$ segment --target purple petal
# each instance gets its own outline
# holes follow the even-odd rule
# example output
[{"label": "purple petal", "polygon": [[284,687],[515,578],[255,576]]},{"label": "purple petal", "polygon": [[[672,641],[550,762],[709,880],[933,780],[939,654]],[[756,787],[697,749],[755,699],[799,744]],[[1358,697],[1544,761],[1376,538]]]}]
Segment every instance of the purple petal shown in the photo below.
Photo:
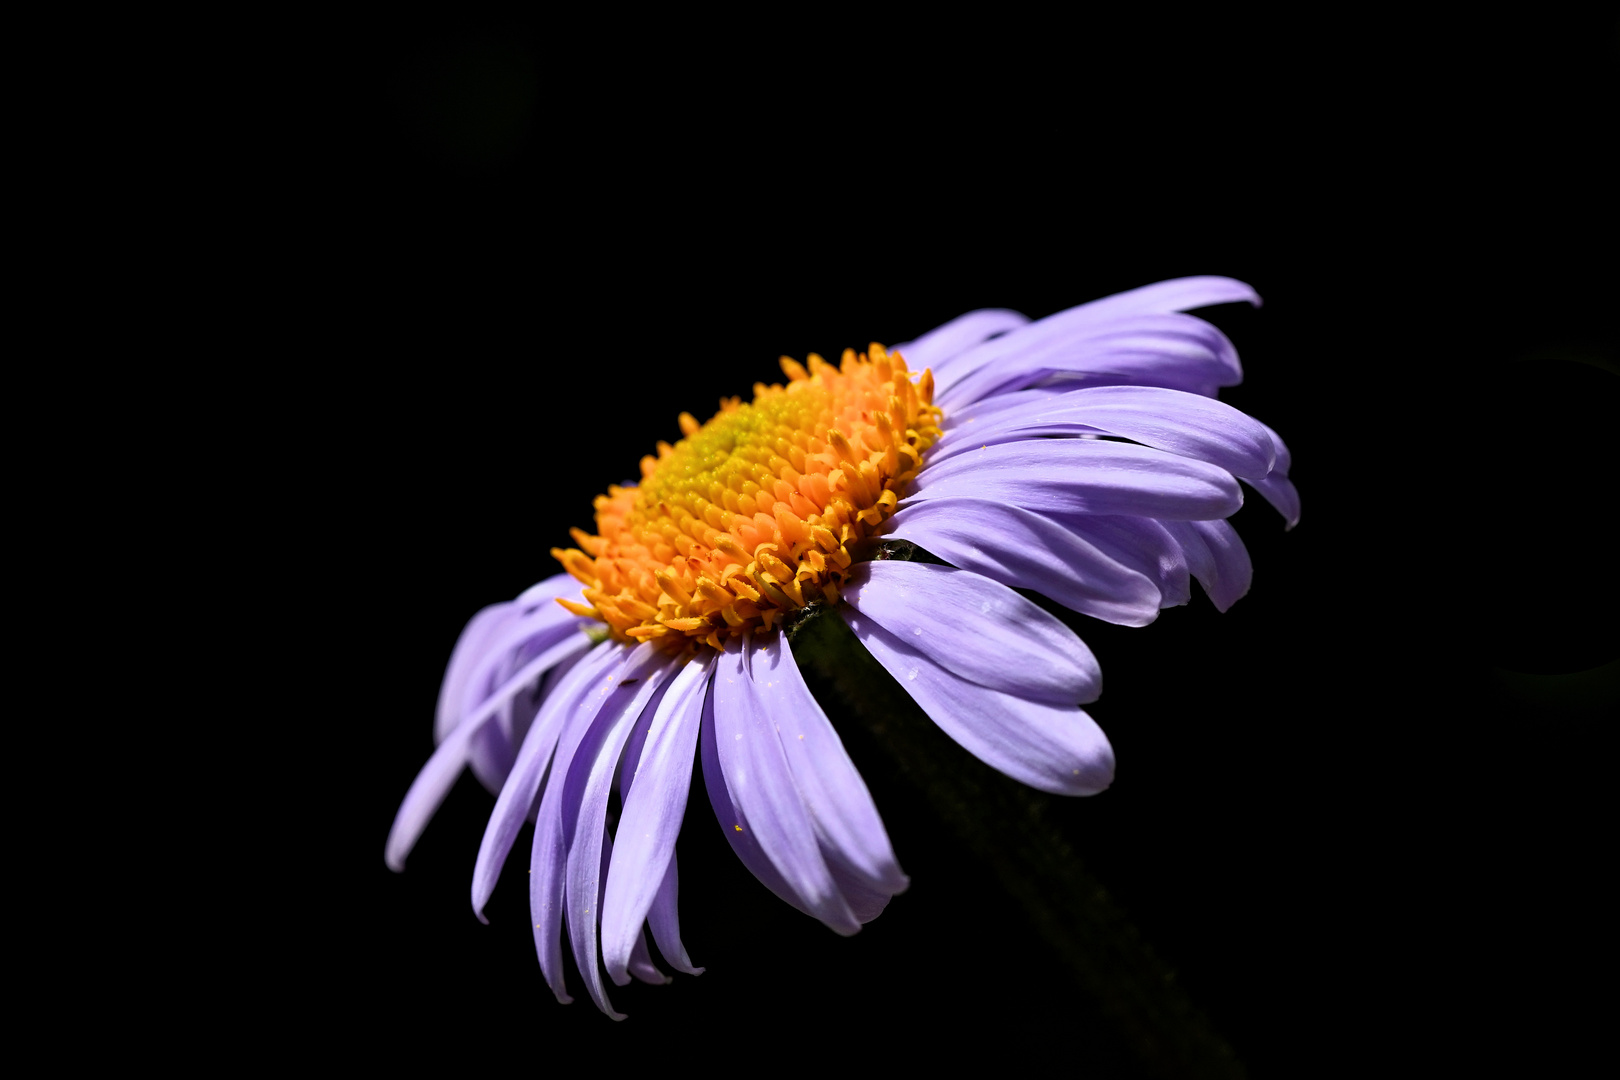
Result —
[{"label": "purple petal", "polygon": [[859,640],[944,732],[981,760],[1014,779],[1034,787],[1059,794],[1088,795],[1104,790],[1112,780],[1114,756],[1106,737],[1087,713],[1075,707],[1030,701],[962,679],[847,605],[839,610]]},{"label": "purple petal", "polygon": [[[1250,286],[1230,278],[1203,276],[1168,280],[1085,303],[1051,315],[1007,336],[1017,335],[1019,349],[1029,344],[1079,336],[1090,330],[1144,315],[1170,314],[1223,303],[1246,301],[1256,306],[1260,305],[1260,297]],[[941,359],[954,362],[964,356],[962,351]],[[936,376],[940,374],[942,364],[936,364]]]},{"label": "purple petal", "polygon": [[481,785],[493,794],[500,792],[515,760],[515,752],[510,731],[513,726],[511,719],[514,702],[533,700],[533,687],[528,692],[518,694],[497,712],[494,722],[484,724],[469,742],[467,753],[467,765]]},{"label": "purple petal", "polygon": [[561,608],[553,601],[565,597],[578,597],[581,590],[581,584],[568,573],[561,573],[545,579],[533,585],[523,592],[513,603],[526,612],[544,606],[555,608]]},{"label": "purple petal", "polygon": [[1202,307],[1235,302],[1247,302],[1256,307],[1261,306],[1261,298],[1252,287],[1238,280],[1217,276],[1191,276],[1162,281],[1090,302],[1080,308],[1099,320],[1110,319],[1142,314],[1158,314],[1187,311]]},{"label": "purple petal", "polygon": [[1287,477],[1275,474],[1258,480],[1246,481],[1260,493],[1285,519],[1285,528],[1290,530],[1297,525],[1300,519],[1300,498],[1293,484]]},{"label": "purple petal", "polygon": [[1076,537],[1095,546],[1107,556],[1143,574],[1155,583],[1161,595],[1160,608],[1184,605],[1190,598],[1189,566],[1181,545],[1167,529],[1167,523],[1147,517],[1079,514],[1066,515],[1054,514],[1051,519],[1061,527],[1069,529]]},{"label": "purple petal", "polygon": [[678,917],[678,883],[677,856],[672,852],[664,877],[647,916],[648,923],[665,961],[677,970],[692,975],[702,974],[704,969],[693,965],[681,940]]},{"label": "purple petal", "polygon": [[937,465],[926,465],[914,482],[913,493],[899,504],[903,507],[938,497],[967,496],[1000,501],[1042,513],[1073,514],[1117,514],[1183,520],[1201,520],[1228,517],[1243,505],[1241,489],[1230,473],[1206,463],[1134,444],[1082,439],[1037,439],[991,446],[953,457]]},{"label": "purple petal", "polygon": [[1184,315],[1143,315],[1100,326],[1090,324],[1071,330],[1057,325],[1058,315],[969,350],[935,373],[935,400],[949,416],[958,408],[996,395],[1023,389],[1053,378],[1076,380],[1083,385],[1136,385],[1168,387],[1211,396],[1218,387],[1238,384],[1243,376],[1234,346],[1220,330],[1198,318]]},{"label": "purple petal", "polygon": [[1154,621],[1160,609],[1161,593],[1153,578],[1105,553],[1102,549],[1057,522],[1014,506],[972,498],[940,498],[906,507],[890,519],[890,535],[916,543],[930,553],[958,567],[992,578],[1010,587],[1036,591],[1077,612],[1118,624],[1140,626]]},{"label": "purple petal", "polygon": [[1030,321],[1028,317],[1014,311],[1002,309],[983,309],[964,314],[910,342],[894,346],[890,351],[901,353],[911,370],[936,367],[951,357],[988,339],[1025,325]]},{"label": "purple petal", "polygon": [[[628,781],[603,903],[602,948],[606,968],[616,983],[623,983],[633,944],[667,879],[673,902],[674,884],[669,874],[688,798],[690,779],[704,703],[714,667],[708,658],[690,662],[675,675],[648,728],[645,742],[632,769],[628,755],[621,787]],[[684,971],[691,966],[684,956],[671,957],[670,948],[654,926],[659,945],[672,965]],[[679,949],[678,935],[673,944]]]},{"label": "purple petal", "polygon": [[600,923],[604,870],[608,855],[606,824],[609,797],[626,739],[646,709],[657,709],[675,667],[666,654],[650,643],[637,647],[618,687],[606,701],[567,762],[559,759],[557,768],[564,769],[561,810],[567,853],[565,896],[567,925],[576,964],[593,1000],[603,1012],[615,1019],[623,1018],[613,1008],[607,996],[598,955],[598,928]]},{"label": "purple petal", "polygon": [[1275,463],[1272,471],[1274,475],[1287,477],[1291,466],[1291,454],[1287,446],[1278,434],[1268,426],[1262,425],[1273,441],[1275,452]]},{"label": "purple petal", "polygon": [[466,704],[467,689],[476,665],[501,649],[492,644],[493,636],[504,626],[531,614],[543,604],[563,616],[548,615],[547,622],[583,622],[553,602],[556,598],[578,590],[578,584],[567,573],[551,577],[530,587],[515,602],[493,605],[478,612],[469,622],[458,639],[442,682],[436,711],[435,740],[440,742],[459,718],[460,712],[476,703]]},{"label": "purple petal", "polygon": [[871,922],[883,912],[894,893],[887,890],[874,889],[867,881],[848,870],[834,858],[829,858],[829,865],[832,875],[852,913],[862,925]]},{"label": "purple petal", "polygon": [[479,920],[488,923],[483,912],[523,821],[530,815],[539,791],[540,784],[560,734],[564,718],[573,713],[584,695],[593,690],[596,682],[610,666],[622,662],[623,657],[610,647],[596,650],[559,682],[542,706],[517,755],[513,769],[502,786],[483,835],[475,866],[471,892],[472,907]]},{"label": "purple petal", "polygon": [[506,701],[531,684],[561,659],[578,650],[576,641],[564,641],[528,663],[458,724],[440,744],[411,785],[398,811],[385,846],[385,862],[396,871],[403,870],[405,858],[466,763],[469,741]]},{"label": "purple petal", "polygon": [[[992,421],[999,422],[1001,414],[1010,411],[1020,412],[1040,405],[1073,389],[1053,386],[1036,386],[979,400],[953,410],[943,418],[943,435],[935,448],[943,446],[949,441],[971,441],[973,430]],[[926,460],[932,461],[934,451],[930,450]]]},{"label": "purple petal", "polygon": [[1272,471],[1276,450],[1267,428],[1228,405],[1211,398],[1157,387],[1114,386],[1079,389],[1016,411],[1000,413],[993,422],[976,424],[946,445],[946,440],[928,454],[930,468],[952,454],[979,445],[1044,435],[1104,434],[1126,438],[1138,443],[1213,464],[1241,478],[1262,478]]},{"label": "purple petal", "polygon": [[751,670],[757,704],[773,720],[794,784],[806,807],[820,848],[871,890],[893,895],[907,888],[908,880],[900,868],[869,792],[828,718],[807,688],[784,634],[756,638]]},{"label": "purple petal", "polygon": [[436,744],[443,741],[462,715],[461,704],[472,668],[486,654],[481,647],[500,624],[520,616],[515,604],[501,603],[483,608],[472,617],[463,629],[452,651],[440,688],[435,716],[434,740]]},{"label": "purple petal", "polygon": [[[468,764],[482,785],[493,794],[500,792],[515,761],[515,749],[526,735],[545,697],[544,686],[548,677],[556,671],[569,669],[574,661],[592,648],[593,641],[583,633],[566,636],[561,644],[572,644],[572,649],[563,654],[550,653],[556,663],[547,672],[511,697],[497,710],[492,722],[485,723],[469,744]],[[532,641],[513,651],[501,665],[496,680],[497,685],[504,684],[526,663],[545,650],[534,647],[538,641]]]},{"label": "purple petal", "polygon": [[712,686],[704,701],[704,712],[700,730],[701,759],[705,788],[718,824],[737,857],[756,878],[780,899],[808,915],[816,917],[789,887],[762,849],[753,829],[732,798],[720,763],[715,734],[714,696]]},{"label": "purple petal", "polygon": [[662,985],[671,982],[670,978],[657,969],[651,958],[644,933],[638,931],[628,966],[629,972],[640,981],[654,985]]},{"label": "purple petal", "polygon": [[1252,578],[1252,564],[1246,548],[1236,532],[1227,521],[1167,522],[1163,524],[1182,545],[1191,571],[1219,611],[1225,611],[1248,591]]},{"label": "purple petal", "polygon": [[590,679],[574,705],[566,710],[551,771],[557,780],[545,785],[536,819],[529,877],[531,911],[536,947],[543,974],[558,1000],[566,1004],[572,1000],[566,991],[560,945],[566,873],[568,829],[574,822],[564,820],[565,784],[561,782],[579,746],[608,700],[646,659],[648,646],[629,647],[610,643],[604,647],[617,662],[608,665]]},{"label": "purple petal", "polygon": [[1005,585],[967,570],[919,562],[877,561],[858,564],[842,594],[845,601],[872,622],[958,677],[986,688],[1028,699],[1068,705],[1096,700],[1101,688],[1101,670],[1090,650],[1067,626]]},{"label": "purple petal", "polygon": [[742,643],[731,642],[718,658],[711,695],[715,724],[714,741],[728,794],[780,878],[811,914],[839,933],[853,934],[860,928],[826,866],[805,802],[798,789],[777,732],[769,698],[762,696],[746,669],[743,654],[759,647],[747,634]]},{"label": "purple petal", "polygon": [[1296,526],[1300,519],[1300,498],[1294,486],[1287,478],[1291,465],[1291,454],[1283,440],[1273,429],[1265,427],[1274,444],[1276,461],[1269,477],[1249,482],[1285,518],[1285,529],[1290,530]]},{"label": "purple petal", "polygon": [[[481,647],[481,655],[474,660],[460,694],[460,703],[463,713],[476,708],[490,686],[501,684],[512,668],[512,661],[524,655],[537,655],[559,642],[583,636],[580,631],[588,622],[560,607],[543,607],[495,628]],[[456,703],[453,699],[450,703],[452,709]]]}]

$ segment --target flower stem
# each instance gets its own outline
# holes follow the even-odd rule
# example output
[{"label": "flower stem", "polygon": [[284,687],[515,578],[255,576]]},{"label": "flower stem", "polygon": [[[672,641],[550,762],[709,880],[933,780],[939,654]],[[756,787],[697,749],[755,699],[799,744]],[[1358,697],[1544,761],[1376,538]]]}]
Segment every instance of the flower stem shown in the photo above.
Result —
[{"label": "flower stem", "polygon": [[900,773],[919,789],[936,815],[951,827],[966,847],[987,865],[1120,1034],[1148,1074],[1161,1077],[1244,1077],[1246,1072],[1233,1051],[1177,984],[1175,974],[1153,951],[1099,881],[1087,872],[1061,830],[1045,818],[1050,797],[991,770],[942,734],[897,682],[873,659],[832,609],[817,609],[791,626],[794,656],[813,684],[830,686],[893,759]]}]

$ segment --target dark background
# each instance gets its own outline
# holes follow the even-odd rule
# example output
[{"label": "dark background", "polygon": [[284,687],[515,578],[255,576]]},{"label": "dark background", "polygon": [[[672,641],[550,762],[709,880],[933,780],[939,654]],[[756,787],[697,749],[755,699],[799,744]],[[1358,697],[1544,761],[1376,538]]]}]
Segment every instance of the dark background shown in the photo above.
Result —
[{"label": "dark background", "polygon": [[299,793],[291,834],[304,1026],[342,1034],[356,1053],[544,1067],[574,1053],[682,1062],[751,1051],[857,1070],[871,1052],[915,1062],[998,1048],[1014,1062],[1131,1076],[1127,1054],[1013,905],[860,731],[846,735],[913,886],[848,941],[773,899],[731,856],[697,787],[680,843],[684,940],[704,976],[613,991],[625,1023],[551,999],[534,959],[523,879],[527,829],[481,926],[466,895],[491,796],[464,776],[397,877],[382,866],[382,844],[399,799],[429,752],[437,682],[464,620],[556,570],[548,552],[688,409],[704,419],[720,398],[778,378],[776,357],[904,341],[974,307],[1010,306],[1035,317],[1167,277],[1218,273],[1251,282],[1266,305],[1200,311],[1233,337],[1248,377],[1222,397],[1275,427],[1292,446],[1304,520],[1291,534],[1257,496],[1235,519],[1257,567],[1251,594],[1222,616],[1199,594],[1146,629],[1079,626],[1105,668],[1106,691],[1092,711],[1115,744],[1120,772],[1110,792],[1050,808],[1068,838],[1256,1075],[1314,1075],[1403,1051],[1439,1062],[1481,1047],[1571,1055],[1599,1010],[1572,963],[1600,948],[1599,830],[1614,693],[1614,213],[1596,165],[1616,60],[1612,25],[1486,32],[1222,24],[1104,28],[1058,42],[1031,25],[911,53],[862,39],[737,55],[662,45],[656,26],[610,49],[559,26],[402,24],[345,37],[330,57],[330,92],[287,182],[310,206],[292,341],[275,376],[294,384],[286,442],[286,532],[298,636],[283,645],[316,687],[307,719],[326,744],[319,785]]}]

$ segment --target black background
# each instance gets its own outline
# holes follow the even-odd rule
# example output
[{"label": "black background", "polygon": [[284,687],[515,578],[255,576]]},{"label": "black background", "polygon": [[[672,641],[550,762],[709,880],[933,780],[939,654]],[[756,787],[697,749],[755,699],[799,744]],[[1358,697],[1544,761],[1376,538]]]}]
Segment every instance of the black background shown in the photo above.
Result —
[{"label": "black background", "polygon": [[1097,717],[1120,759],[1111,791],[1051,807],[1067,836],[1256,1075],[1312,1075],[1401,1052],[1436,1061],[1506,1040],[1543,1056],[1571,1053],[1599,1009],[1572,966],[1596,947],[1604,721],[1613,708],[1614,220],[1596,165],[1615,63],[1613,27],[1541,27],[1523,33],[1210,23],[1178,28],[1099,26],[1060,41],[1038,26],[1000,27],[938,47],[867,34],[745,51],[672,46],[651,26],[624,42],[550,25],[399,23],[343,38],[317,115],[287,177],[311,221],[275,379],[292,384],[277,476],[293,613],[281,647],[301,676],[299,734],[319,761],[287,824],[299,1026],[341,1035],[357,1054],[541,1068],[576,1055],[838,1067],[996,1052],[1002,1061],[1131,1076],[1126,1054],[1008,900],[858,731],[846,736],[913,884],[854,939],[843,940],[772,898],[732,858],[697,787],[681,838],[683,936],[704,976],[613,991],[627,1022],[551,999],[534,960],[523,879],[526,829],[481,926],[468,908],[469,875],[493,796],[463,776],[398,877],[382,866],[382,844],[399,799],[428,753],[438,678],[464,620],[556,570],[548,552],[686,411],[777,377],[776,357],[903,341],[974,307],[1012,307],[1035,317],[1166,277],[1218,273],[1251,282],[1266,304],[1202,311],[1237,343],[1247,379],[1222,397],[1275,427],[1291,443],[1304,520],[1292,533],[1258,497],[1235,518],[1256,563],[1252,594],[1221,615],[1200,595],[1146,629],[1080,625],[1106,672]]}]

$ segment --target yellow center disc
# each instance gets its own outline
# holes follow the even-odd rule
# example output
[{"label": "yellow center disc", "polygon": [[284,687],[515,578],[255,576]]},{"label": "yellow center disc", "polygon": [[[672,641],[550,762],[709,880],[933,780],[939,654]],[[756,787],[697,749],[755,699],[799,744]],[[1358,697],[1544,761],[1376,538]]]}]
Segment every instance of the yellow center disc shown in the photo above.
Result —
[{"label": "yellow center disc", "polygon": [[770,629],[791,611],[815,602],[835,603],[852,560],[850,547],[875,533],[921,466],[923,453],[939,438],[940,410],[931,404],[933,382],[927,370],[913,381],[902,358],[873,343],[865,356],[846,349],[838,368],[810,353],[807,368],[783,356],[787,386],[755,384],[752,404],[731,399],[702,427],[689,413],[679,417],[684,438],[674,446],[658,443],[658,456],[642,458],[640,487],[612,487],[595,501],[597,535],[570,530],[578,548],[551,552],[582,585],[586,605],[562,599],[568,610],[605,621],[612,636],[625,641],[657,640],[674,651],[701,643],[720,650],[726,638],[750,629]]}]

